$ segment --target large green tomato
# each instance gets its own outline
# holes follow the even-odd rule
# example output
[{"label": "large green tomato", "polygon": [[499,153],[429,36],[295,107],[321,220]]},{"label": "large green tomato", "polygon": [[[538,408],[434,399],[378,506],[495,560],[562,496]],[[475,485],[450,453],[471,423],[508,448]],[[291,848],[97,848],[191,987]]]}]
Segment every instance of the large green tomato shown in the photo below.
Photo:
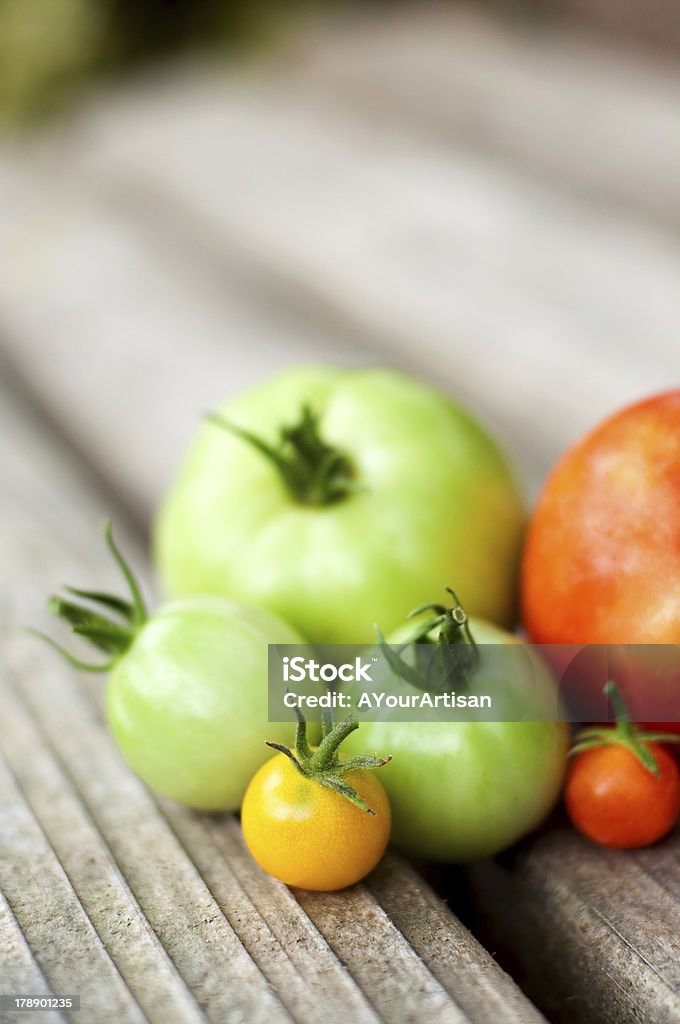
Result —
[{"label": "large green tomato", "polygon": [[149,615],[133,576],[119,552],[107,527],[107,541],[129,584],[132,601],[97,592],[71,591],[78,599],[55,596],[50,603],[53,612],[67,620],[75,631],[100,650],[107,659],[90,665],[57,648],[80,669],[109,672],[105,707],[111,730],[128,764],[143,781],[161,793],[193,808],[237,811],[251,777],[272,754],[265,742],[291,743],[294,734],[291,723],[268,723],[268,644],[300,644],[300,635],[270,611],[249,609],[216,595],[188,597],[167,603]]},{"label": "large green tomato", "polygon": [[[380,752],[393,757],[380,773],[391,802],[393,818],[392,840],[398,847],[416,857],[445,862],[460,862],[496,854],[539,825],[558,799],[565,770],[569,739],[569,729],[564,721],[397,721],[362,721],[359,731],[349,736],[344,746],[349,754]],[[531,672],[524,657],[507,658],[507,678],[498,678],[499,656],[491,654],[494,670],[484,669],[484,645],[519,644],[518,639],[480,620],[470,620],[471,633],[482,651],[481,666],[468,680],[469,694],[494,694],[493,708],[511,705],[527,712],[532,705],[545,709],[559,707],[553,676],[537,654],[525,648],[521,653],[531,659]],[[391,692],[415,694],[421,692],[401,679],[384,679]],[[403,629],[389,637],[390,644],[403,644],[406,634]]]},{"label": "large green tomato", "polygon": [[221,422],[205,423],[158,515],[155,530],[155,555],[164,587],[172,596],[213,592],[274,611],[296,626],[310,642],[370,642],[376,619],[390,629],[422,593],[439,586],[442,578],[455,578],[468,609],[494,621],[507,624],[513,617],[516,565],[523,521],[522,504],[506,461],[495,443],[465,411],[442,395],[398,372],[376,369],[350,371],[321,367],[296,369],[277,376],[220,409]]}]

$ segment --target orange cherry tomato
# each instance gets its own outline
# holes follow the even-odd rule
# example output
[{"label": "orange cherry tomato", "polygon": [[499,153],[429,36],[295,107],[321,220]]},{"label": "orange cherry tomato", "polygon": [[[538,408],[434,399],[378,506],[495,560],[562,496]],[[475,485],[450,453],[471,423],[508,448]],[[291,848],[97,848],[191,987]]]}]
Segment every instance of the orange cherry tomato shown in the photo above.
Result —
[{"label": "orange cherry tomato", "polygon": [[568,770],[565,788],[566,808],[573,824],[584,835],[600,845],[622,849],[646,846],[659,840],[672,829],[680,814],[680,773],[675,760],[662,745],[650,742],[644,744],[658,766],[659,773],[656,777],[625,744],[615,743],[584,750],[575,755]]}]

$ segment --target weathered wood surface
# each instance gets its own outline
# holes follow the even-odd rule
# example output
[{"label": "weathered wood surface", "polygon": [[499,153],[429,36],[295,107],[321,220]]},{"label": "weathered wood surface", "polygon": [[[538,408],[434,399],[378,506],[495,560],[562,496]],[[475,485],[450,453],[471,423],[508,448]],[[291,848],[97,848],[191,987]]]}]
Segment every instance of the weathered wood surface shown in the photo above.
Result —
[{"label": "weathered wood surface", "polygon": [[[680,252],[674,232],[680,176],[680,104],[677,78],[576,49],[561,72],[557,44],[497,42],[497,33],[476,21],[478,42],[463,18],[460,45],[446,65],[467,84],[456,92],[452,78],[421,74],[435,29],[414,50],[413,97],[402,84],[409,30],[392,30],[402,41],[392,61],[390,28],[355,29],[344,44],[345,66],[356,62],[358,87],[345,86],[332,40],[312,64],[231,77],[208,67],[173,68],[164,78],[134,84],[104,97],[40,147],[37,157],[3,162],[0,207],[9,227],[7,258],[0,285],[7,341],[37,387],[96,460],[98,447],[118,428],[117,472],[140,508],[168,477],[177,450],[204,406],[261,372],[303,358],[387,358],[449,384],[502,432],[533,489],[564,445],[608,411],[637,396],[667,386],[678,366]],[[473,101],[507,119],[497,130],[516,140],[515,115],[529,106],[532,93],[545,105],[538,122],[553,131],[544,148],[564,170],[560,180],[526,147],[522,162],[506,147],[502,162],[455,120],[424,136],[422,126],[428,109],[467,110],[472,126],[484,121]],[[123,391],[143,391],[149,378],[162,395],[164,450],[124,414]],[[370,106],[382,67],[382,90],[406,97],[393,124]],[[582,174],[600,174],[597,205],[578,196],[591,188],[571,169],[566,153]],[[382,60],[366,80],[360,77],[374,38]],[[130,461],[124,453],[132,437],[148,458]],[[658,204],[654,223],[639,216],[649,196]],[[195,358],[185,361],[176,340],[191,337]],[[594,121],[591,141],[583,140],[583,108]],[[483,102],[473,68],[484,80],[494,101]],[[561,77],[553,90],[538,87],[548,71]],[[180,403],[174,384],[180,372],[187,385]],[[455,21],[441,33],[454,47]],[[54,394],[53,375],[59,374],[65,387]],[[96,361],[91,358],[93,336],[100,344]],[[506,104],[511,81],[519,91]],[[623,93],[613,113],[609,99]],[[634,75],[633,104],[627,74]]]},{"label": "weathered wood surface", "polygon": [[[479,11],[452,5],[405,6],[388,19],[376,12],[369,28],[358,32],[352,19],[332,33],[313,36],[297,56],[301,85],[346,110],[361,109],[390,129],[419,135],[425,148],[448,143],[451,147],[466,146],[494,156],[533,179],[562,184],[567,193],[581,196],[601,207],[622,206],[646,215],[662,225],[680,226],[680,62],[619,46],[621,42],[565,31],[551,33],[549,25],[480,17]],[[611,4],[620,11],[622,0]]]},{"label": "weathered wood surface", "polygon": [[[543,1019],[486,952],[410,868],[391,855],[369,884],[335,896],[292,892],[259,870],[246,851],[234,818],[200,816],[154,797],[124,767],[101,717],[101,678],[81,678],[18,628],[22,623],[39,621],[45,590],[65,579],[110,578],[96,527],[111,501],[64,446],[35,429],[18,403],[2,392],[0,406],[0,463],[3,467],[0,540],[2,564],[13,567],[11,591],[4,596],[3,628],[6,651],[0,683],[0,815],[0,888],[5,896],[0,908],[0,991],[80,993],[83,1011],[72,1019],[90,1022],[198,1022],[317,1021],[321,1009],[329,1022],[410,1022],[539,1024]],[[143,553],[130,536],[118,530],[126,547],[139,562]]]},{"label": "weathered wood surface", "polygon": [[[0,339],[7,387],[26,391],[39,425],[5,400],[0,441],[4,483],[0,545],[4,566],[16,566],[6,622],[33,621],[45,589],[78,575],[84,582],[107,575],[96,526],[103,513],[142,529],[202,412],[257,377],[299,360],[386,361],[414,369],[464,398],[501,432],[532,492],[557,454],[577,433],[626,400],[679,382],[680,252],[677,236],[678,98],[673,72],[652,72],[575,44],[499,35],[488,23],[446,15],[441,34],[454,49],[449,60],[436,42],[436,21],[396,17],[324,42],[254,81],[188,66],[101,98],[47,139],[0,154]],[[66,979],[93,999],[91,1020],[308,1020],[326,992],[344,1020],[533,1021],[538,1015],[412,870],[392,858],[352,896],[298,897],[261,874],[244,855],[236,822],[200,818],[154,800],[122,767],[101,723],[97,683],[81,680],[12,632],[12,680],[3,682],[3,718],[17,725],[0,739],[10,773],[0,776],[8,822],[0,868],[7,903],[0,906],[2,965],[36,994]],[[680,931],[676,841],[627,861],[557,834],[528,843],[512,860],[470,872],[490,940],[510,954],[525,985],[561,1020],[679,1020],[674,936]],[[549,129],[542,160],[528,125],[514,132],[514,113],[529,110]],[[655,933],[658,902],[663,903],[662,940]],[[556,87],[540,89],[549,66]]]},{"label": "weathered wood surface", "polygon": [[593,1024],[619,1024],[623,1021],[673,1024],[680,1020],[680,830],[659,847],[633,852],[605,851],[591,845],[567,828],[546,834],[498,862],[475,865],[467,873],[476,895],[480,932],[495,950],[503,951],[515,975],[555,1022]]},{"label": "weathered wood surface", "polygon": [[530,0],[526,10],[532,9],[538,17],[545,17],[548,6],[549,15],[570,16],[578,23],[598,28],[609,34],[613,34],[620,40],[628,40],[629,45],[650,45],[663,52],[680,50],[680,13],[673,0],[550,0],[549,6],[542,0]]}]

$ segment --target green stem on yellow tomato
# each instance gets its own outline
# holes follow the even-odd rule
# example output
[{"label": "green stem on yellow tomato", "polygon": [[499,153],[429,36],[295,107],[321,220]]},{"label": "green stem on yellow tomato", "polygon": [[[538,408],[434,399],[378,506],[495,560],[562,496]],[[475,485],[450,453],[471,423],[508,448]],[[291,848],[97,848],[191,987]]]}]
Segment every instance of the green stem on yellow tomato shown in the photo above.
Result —
[{"label": "green stem on yellow tomato", "polygon": [[326,732],[319,746],[315,750],[309,746],[306,734],[306,722],[300,710],[295,708],[297,719],[296,744],[294,750],[273,741],[266,741],[267,745],[288,757],[300,774],[309,780],[339,793],[360,809],[372,815],[376,814],[346,779],[347,774],[357,769],[373,769],[383,766],[391,760],[391,756],[380,758],[369,755],[358,755],[342,760],[338,753],[338,748],[347,736],[359,727],[358,721],[350,715],[343,719]]}]

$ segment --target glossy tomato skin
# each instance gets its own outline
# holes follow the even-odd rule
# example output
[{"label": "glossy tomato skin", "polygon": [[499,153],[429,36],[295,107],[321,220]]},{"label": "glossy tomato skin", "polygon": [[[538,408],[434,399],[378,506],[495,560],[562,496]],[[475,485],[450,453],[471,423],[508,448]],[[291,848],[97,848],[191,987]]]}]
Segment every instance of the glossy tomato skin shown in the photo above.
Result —
[{"label": "glossy tomato skin", "polygon": [[284,372],[219,409],[223,417],[275,443],[282,426],[295,423],[305,402],[319,414],[322,439],[340,449],[352,463],[360,490],[335,503],[319,507],[300,504],[289,494],[272,464],[249,444],[211,423],[204,424],[159,514],[155,528],[155,552],[164,588],[172,595],[218,593],[280,614],[312,642],[368,643],[373,640],[372,625],[377,619],[389,630],[424,593],[438,591],[442,578],[454,578],[466,607],[493,620],[509,624],[515,613],[516,574],[524,515],[518,491],[503,455],[479,425],[458,406],[423,384],[394,371],[374,369],[350,371],[327,367],[310,367]]},{"label": "glossy tomato skin", "polygon": [[613,744],[582,751],[574,756],[569,768],[565,789],[565,803],[570,817],[576,828],[591,840],[601,845],[623,849],[647,846],[659,840],[672,829],[680,813],[680,772],[675,761],[664,747],[653,743],[645,743],[657,762],[660,773],[658,778],[646,769],[630,750],[621,744]]},{"label": "glossy tomato skin", "polygon": [[268,757],[267,738],[288,744],[294,738],[291,723],[268,723],[267,680],[268,643],[299,643],[298,633],[270,613],[245,608],[218,597],[192,597],[164,605],[140,629],[131,646],[111,670],[107,692],[107,714],[112,731],[129,766],[152,788],[182,803],[205,810],[237,810],[251,776]]},{"label": "glossy tomato skin", "polygon": [[671,644],[680,642],[680,594],[676,585],[680,572],[680,389],[640,402],[611,417],[565,453],[545,484],[527,533],[522,565],[522,603],[524,624],[535,643]]},{"label": "glossy tomato skin", "polygon": [[[570,733],[565,721],[365,721],[360,718],[360,729],[343,743],[347,754],[387,752],[393,759],[379,771],[392,805],[393,843],[415,857],[442,862],[461,862],[494,855],[537,827],[557,802],[565,773]],[[490,680],[482,675],[471,683],[471,692],[487,693],[492,689],[500,701],[506,692],[523,704],[522,691],[535,693],[541,706],[556,709],[555,719],[561,715],[553,676],[546,665],[524,648],[534,663],[535,677],[526,681],[520,669],[515,677]],[[479,645],[520,645],[515,637],[481,620],[471,619],[471,631]],[[390,643],[403,643],[412,625],[392,634]],[[408,684],[399,684],[400,692],[408,690]]]},{"label": "glossy tomato skin", "polygon": [[291,886],[318,891],[333,891],[355,884],[374,868],[384,853],[390,834],[390,806],[386,793],[374,771],[353,770],[345,778],[376,814],[371,815],[356,806],[340,794],[302,776],[284,754],[278,754],[262,766],[252,779],[244,798],[241,817],[245,841],[255,860],[270,874]]},{"label": "glossy tomato skin", "polygon": [[[564,454],[544,487],[528,530],[522,562],[522,611],[524,624],[532,641],[544,644],[670,645],[680,643],[680,446],[680,389],[642,401],[611,417]],[[620,649],[608,649],[615,663],[611,673],[625,694],[636,718],[675,719],[680,699],[680,660],[676,657],[671,687],[668,668],[658,665],[654,651]],[[605,679],[593,679],[593,694],[600,691]]]}]

